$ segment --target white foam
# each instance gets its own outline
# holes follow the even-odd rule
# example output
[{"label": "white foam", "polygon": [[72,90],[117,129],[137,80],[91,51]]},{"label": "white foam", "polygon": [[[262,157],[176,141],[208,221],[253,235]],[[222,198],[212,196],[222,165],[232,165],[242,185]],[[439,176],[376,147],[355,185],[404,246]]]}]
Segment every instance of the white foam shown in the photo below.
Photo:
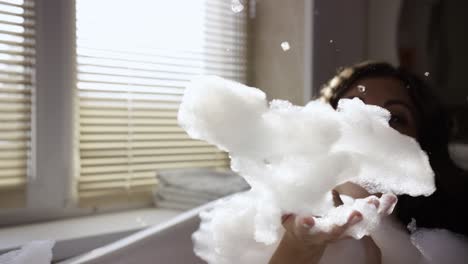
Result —
[{"label": "white foam", "polygon": [[33,263],[38,264],[47,264],[51,263],[52,259],[52,248],[56,242],[50,241],[33,241],[23,246],[21,249],[9,252],[0,256],[0,264],[29,264]]},{"label": "white foam", "polygon": [[239,13],[244,10],[244,6],[241,1],[242,0],[231,0],[231,10],[235,13]]},{"label": "white foam", "polygon": [[287,51],[290,49],[290,45],[289,42],[285,41],[280,44],[280,45],[283,50],[283,51]]},{"label": "white foam", "polygon": [[415,140],[399,133],[388,125],[389,111],[379,107],[366,105],[358,99],[341,100],[337,111],[327,104],[319,101],[312,101],[303,107],[293,105],[286,101],[274,100],[268,105],[265,94],[260,90],[214,76],[206,76],[193,81],[186,89],[178,115],[179,124],[194,138],[205,140],[230,153],[231,168],[245,178],[252,188],[248,191],[222,203],[213,210],[202,215],[203,221],[199,231],[194,234],[195,252],[209,263],[265,263],[281,236],[283,231],[280,220],[282,213],[294,213],[300,215],[317,215],[322,217],[317,225],[325,230],[333,224],[345,221],[351,210],[356,209],[363,213],[365,219],[348,234],[358,239],[375,229],[379,222],[378,214],[363,200],[357,199],[336,209],[329,197],[330,190],[341,183],[352,181],[364,187],[371,192],[418,195],[429,195],[435,190],[433,174],[426,155]]}]

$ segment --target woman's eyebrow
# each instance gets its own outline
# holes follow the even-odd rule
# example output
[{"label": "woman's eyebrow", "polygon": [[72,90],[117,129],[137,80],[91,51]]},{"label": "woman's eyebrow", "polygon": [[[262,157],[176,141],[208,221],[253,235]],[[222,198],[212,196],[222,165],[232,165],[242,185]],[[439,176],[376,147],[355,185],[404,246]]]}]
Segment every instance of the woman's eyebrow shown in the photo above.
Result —
[{"label": "woman's eyebrow", "polygon": [[395,99],[391,100],[389,100],[384,103],[384,107],[387,107],[391,105],[401,105],[405,107],[411,112],[412,112],[412,107],[407,103],[403,101]]},{"label": "woman's eyebrow", "polygon": [[413,117],[417,116],[416,115],[415,109],[412,107],[407,103],[403,101],[395,99],[391,100],[389,100],[384,103],[384,107],[386,108],[392,105],[399,105],[404,107],[410,112]]}]

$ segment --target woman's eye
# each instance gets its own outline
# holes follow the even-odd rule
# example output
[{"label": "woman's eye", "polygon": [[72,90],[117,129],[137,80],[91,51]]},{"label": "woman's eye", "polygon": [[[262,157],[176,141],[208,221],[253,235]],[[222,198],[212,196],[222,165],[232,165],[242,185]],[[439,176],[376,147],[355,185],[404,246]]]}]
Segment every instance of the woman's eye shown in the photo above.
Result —
[{"label": "woman's eye", "polygon": [[402,117],[397,115],[392,115],[389,122],[390,125],[402,125],[406,124],[406,120]]}]

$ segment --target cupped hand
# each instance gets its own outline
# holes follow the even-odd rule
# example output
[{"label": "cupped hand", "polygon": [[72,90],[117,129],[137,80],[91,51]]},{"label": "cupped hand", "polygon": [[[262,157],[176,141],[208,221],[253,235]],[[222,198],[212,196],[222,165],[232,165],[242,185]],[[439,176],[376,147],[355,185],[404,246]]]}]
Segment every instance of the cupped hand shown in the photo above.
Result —
[{"label": "cupped hand", "polygon": [[348,228],[358,223],[363,219],[363,215],[358,211],[352,211],[348,217],[346,222],[342,225],[334,224],[331,229],[326,231],[314,229],[316,220],[316,217],[302,217],[292,214],[283,216],[282,220],[283,226],[286,231],[285,235],[291,237],[293,241],[303,247],[309,247],[326,245],[328,243],[341,239]]},{"label": "cupped hand", "polygon": [[[349,238],[346,234],[348,229],[362,221],[364,217],[361,212],[354,210],[347,217],[347,222],[340,224],[336,223],[330,228],[326,230],[322,230],[316,226],[316,221],[319,217],[309,216],[300,216],[292,214],[283,215],[282,220],[283,227],[285,228],[285,233],[281,242],[270,263],[286,263],[285,260],[295,260],[295,263],[319,263],[325,249],[328,244],[342,239]],[[392,194],[383,194],[379,197],[372,195],[364,198],[368,204],[373,205],[377,211],[379,217],[384,217],[391,214],[397,202],[397,197]],[[374,242],[369,236],[362,239],[366,249],[366,263],[381,263],[381,252]],[[337,207],[343,204],[338,191],[332,192],[334,202]]]},{"label": "cupped hand", "polygon": [[[318,230],[315,228],[316,219],[319,217],[309,216],[300,216],[292,214],[283,215],[282,219],[282,223],[287,235],[291,236],[300,243],[306,245],[317,245],[329,243],[344,238],[348,238],[345,235],[347,229],[360,222],[364,217],[361,212],[354,210],[348,215],[347,220],[344,224],[335,223],[329,230]],[[397,197],[392,194],[383,194],[380,198],[372,195],[364,199],[370,204],[374,206],[380,216],[383,217],[391,214],[392,213],[397,201]],[[333,199],[336,207],[343,204],[339,196],[339,192],[333,191]]]}]

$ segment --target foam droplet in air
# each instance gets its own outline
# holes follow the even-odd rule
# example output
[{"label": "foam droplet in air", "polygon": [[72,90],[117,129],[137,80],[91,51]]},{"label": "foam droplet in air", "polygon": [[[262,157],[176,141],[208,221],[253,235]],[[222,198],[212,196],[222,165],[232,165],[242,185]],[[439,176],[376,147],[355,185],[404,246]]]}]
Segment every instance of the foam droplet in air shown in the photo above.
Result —
[{"label": "foam droplet in air", "polygon": [[427,78],[430,74],[429,72],[425,72],[424,74]]},{"label": "foam droplet in air", "polygon": [[284,51],[288,51],[290,49],[290,45],[289,42],[285,41],[281,43],[281,47],[283,50]]},{"label": "foam droplet in air", "polygon": [[244,6],[241,1],[242,0],[232,0],[231,3],[231,10],[236,13],[238,13],[242,11],[243,11],[244,7]]},{"label": "foam droplet in air", "polygon": [[358,85],[357,87],[359,92],[361,93],[365,93],[366,91],[366,87],[362,85]]},{"label": "foam droplet in air", "polygon": [[407,229],[411,232],[409,233],[414,233],[417,229],[417,224],[415,219],[413,217],[410,222],[409,224],[408,222]]},{"label": "foam droplet in air", "polygon": [[333,43],[334,42],[331,38],[331,40],[329,40],[329,43]]}]

